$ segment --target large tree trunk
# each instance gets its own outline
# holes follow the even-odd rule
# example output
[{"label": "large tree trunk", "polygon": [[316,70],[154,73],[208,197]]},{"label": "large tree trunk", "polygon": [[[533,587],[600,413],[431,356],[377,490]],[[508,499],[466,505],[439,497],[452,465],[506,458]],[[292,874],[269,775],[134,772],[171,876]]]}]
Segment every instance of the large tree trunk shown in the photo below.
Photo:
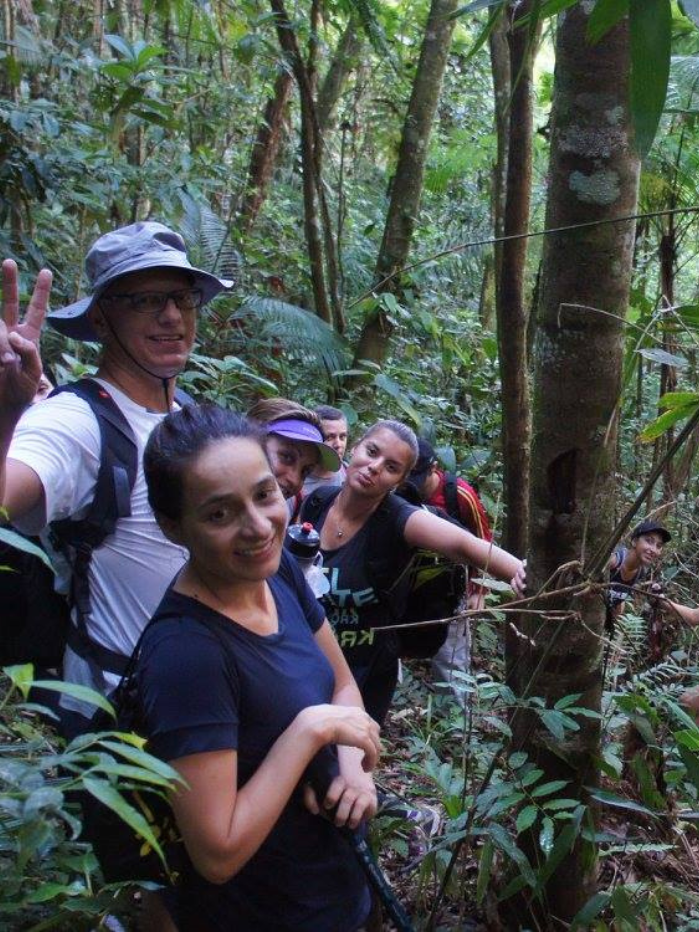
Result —
[{"label": "large tree trunk", "polygon": [[[491,205],[493,231],[496,238],[502,238],[504,231],[504,227],[509,139],[509,121],[511,90],[511,69],[507,18],[501,14],[489,35],[489,42],[494,101],[494,116],[496,139],[496,160],[493,167]],[[494,247],[494,255],[496,282],[501,273],[502,244],[497,242]]]},{"label": "large tree trunk", "polygon": [[[402,288],[401,278],[398,274],[384,284],[384,279],[406,264],[414,230],[419,214],[424,172],[432,126],[440,94],[455,21],[450,17],[457,7],[457,0],[432,0],[419,60],[402,134],[397,165],[385,227],[374,275],[377,293],[389,291],[400,296]],[[380,308],[366,319],[355,353],[353,369],[366,359],[381,366],[387,353],[393,326],[388,317]]]},{"label": "large tree trunk", "polygon": [[319,128],[322,134],[332,127],[336,109],[346,81],[349,75],[356,66],[362,45],[363,36],[359,25],[355,19],[351,18],[339,41],[331,62],[318,92],[316,109]]},{"label": "large tree trunk", "polygon": [[[535,593],[563,562],[585,559],[612,529],[616,428],[608,431],[620,390],[624,325],[613,316],[596,313],[597,308],[623,317],[627,307],[634,236],[632,221],[547,236],[544,247],[536,344],[530,513],[529,586]],[[578,4],[560,17],[557,39],[551,150],[546,225],[550,228],[634,214],[636,205],[639,165],[631,147],[628,106],[628,34],[626,20],[593,47],[585,39],[590,4]],[[580,703],[599,713],[602,687],[601,647],[604,607],[598,594],[586,594],[573,599],[562,595],[538,604],[542,608],[571,609],[582,614],[584,625],[573,619],[558,626],[541,619],[521,623],[524,630],[537,641],[522,659],[519,679],[529,694],[544,696],[550,705],[565,695],[581,694]],[[579,717],[580,730],[555,741],[538,720],[515,716],[514,744],[527,750],[546,773],[542,780],[565,779],[565,796],[586,799],[585,788],[598,783],[599,722]],[[546,885],[547,903],[533,922],[537,928],[565,928],[592,891],[595,880],[595,852],[579,839]],[[529,924],[532,919],[520,913],[518,921]]]},{"label": "large tree trunk", "polygon": [[293,88],[293,77],[288,71],[282,70],[276,79],[272,96],[268,99],[251,154],[245,197],[239,215],[239,224],[242,231],[249,231],[254,223],[266,196],[281,146],[285,116]]},{"label": "large tree trunk", "polygon": [[286,55],[299,89],[301,116],[301,149],[303,172],[304,225],[316,314],[328,323],[334,323],[339,330],[343,329],[342,311],[339,302],[337,261],[322,177],[322,141],[318,127],[312,81],[314,54],[312,45],[309,66],[303,60],[296,35],[287,14],[283,0],[269,0],[275,16],[275,25],[280,46]]},{"label": "large tree trunk", "polygon": [[[502,392],[502,444],[506,519],[504,544],[512,553],[524,554],[527,548],[530,423],[528,356],[527,350],[528,308],[525,295],[525,279],[528,239],[513,239],[502,243],[496,281],[496,308],[498,324],[499,361]],[[529,227],[533,141],[533,69],[539,31],[532,34],[525,28],[514,29],[510,26],[508,37],[510,63],[509,124],[507,132],[508,151],[506,160],[503,232],[506,237],[527,232]],[[511,18],[526,16],[534,5],[534,0],[525,0],[507,10]]]}]

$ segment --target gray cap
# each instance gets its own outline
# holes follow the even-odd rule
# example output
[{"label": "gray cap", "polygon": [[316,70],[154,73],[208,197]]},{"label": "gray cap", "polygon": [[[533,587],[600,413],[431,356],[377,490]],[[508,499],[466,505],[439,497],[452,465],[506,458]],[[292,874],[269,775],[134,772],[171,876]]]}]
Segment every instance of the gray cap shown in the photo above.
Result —
[{"label": "gray cap", "polygon": [[110,284],[123,275],[150,268],[168,268],[184,270],[191,273],[194,279],[194,286],[203,290],[203,303],[208,302],[220,292],[233,287],[234,281],[223,279],[192,266],[187,258],[184,240],[180,235],[162,224],[154,221],[142,221],[105,234],[96,240],[87,255],[85,263],[86,274],[91,287],[91,295],[62,308],[50,310],[46,319],[57,331],[76,340],[93,341],[100,340],[87,318],[88,311]]}]

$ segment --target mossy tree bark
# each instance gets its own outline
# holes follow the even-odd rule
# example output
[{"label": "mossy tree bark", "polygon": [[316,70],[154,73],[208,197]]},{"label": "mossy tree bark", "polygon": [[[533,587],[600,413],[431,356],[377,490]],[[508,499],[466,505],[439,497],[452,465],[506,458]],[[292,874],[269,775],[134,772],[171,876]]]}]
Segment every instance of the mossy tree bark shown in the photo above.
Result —
[{"label": "mossy tree bark", "polygon": [[[526,295],[526,268],[528,239],[505,239],[497,255],[496,304],[500,375],[502,390],[502,450],[506,515],[504,545],[512,552],[523,555],[527,546],[528,516],[528,488],[530,441],[530,403],[527,337],[529,310]],[[504,11],[508,19],[509,85],[506,111],[508,122],[506,137],[507,153],[504,159],[505,187],[501,230],[506,238],[529,231],[533,146],[533,70],[540,29],[514,28],[514,20],[530,14],[536,5],[535,0],[525,0],[519,3],[509,3]]]},{"label": "mossy tree bark", "polygon": [[[593,47],[585,39],[590,4],[579,4],[560,16],[558,28],[546,227],[553,228],[599,220],[601,225],[548,236],[544,245],[534,362],[535,369],[529,539],[529,586],[535,593],[562,563],[584,559],[612,528],[616,430],[612,424],[622,379],[623,319],[627,308],[634,239],[634,222],[603,223],[636,212],[639,164],[632,148],[628,102],[629,48],[625,21]],[[572,609],[582,617],[557,626],[540,618],[523,622],[521,628],[537,642],[522,654],[517,677],[521,690],[545,697],[549,705],[566,695],[581,694],[579,703],[599,712],[602,692],[601,653],[604,607],[598,593],[571,599],[562,595],[538,604],[541,609]],[[579,718],[580,731],[567,733],[566,740],[554,740],[539,722],[517,715],[514,724],[514,745],[526,749],[545,771],[544,780],[568,780],[564,795],[587,801],[585,788],[598,782],[599,724],[594,718]],[[591,894],[595,881],[595,851],[579,838],[545,886],[545,906],[536,917],[537,927],[563,929]],[[541,863],[544,858],[533,839],[529,857]]]}]

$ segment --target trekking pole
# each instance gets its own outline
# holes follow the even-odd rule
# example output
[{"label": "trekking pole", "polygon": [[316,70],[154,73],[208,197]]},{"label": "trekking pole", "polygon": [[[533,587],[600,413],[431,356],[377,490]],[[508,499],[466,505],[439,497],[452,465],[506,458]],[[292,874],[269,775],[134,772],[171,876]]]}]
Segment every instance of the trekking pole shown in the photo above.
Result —
[{"label": "trekking pole", "polygon": [[396,927],[397,932],[415,932],[409,916],[398,899],[374,857],[366,840],[356,831],[344,827],[339,830],[350,845],[371,886],[378,896],[389,917]]},{"label": "trekking pole", "polygon": [[[337,829],[350,846],[370,885],[379,898],[389,917],[396,927],[397,932],[415,932],[409,916],[398,899],[373,855],[367,842],[359,831],[344,826]],[[313,786],[319,801],[325,797],[334,773],[332,769],[327,770],[318,765],[324,756],[327,763],[327,750],[323,749],[317,757],[310,782]],[[336,809],[323,811],[323,816],[331,822],[334,818]]]}]

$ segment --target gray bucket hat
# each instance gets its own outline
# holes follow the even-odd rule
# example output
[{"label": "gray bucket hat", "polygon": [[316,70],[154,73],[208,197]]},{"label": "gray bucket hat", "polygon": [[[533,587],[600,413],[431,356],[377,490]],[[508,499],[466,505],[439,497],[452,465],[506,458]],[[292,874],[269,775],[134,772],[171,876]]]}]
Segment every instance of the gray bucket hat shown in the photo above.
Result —
[{"label": "gray bucket hat", "polygon": [[76,340],[91,341],[99,340],[88,319],[88,311],[110,284],[123,275],[150,268],[170,268],[184,270],[192,274],[195,286],[203,291],[203,303],[207,303],[220,292],[231,288],[234,282],[216,276],[192,266],[187,258],[184,240],[180,235],[162,224],[154,221],[142,221],[105,234],[96,240],[87,255],[85,263],[86,274],[92,290],[91,295],[64,307],[52,310],[47,315],[47,320],[57,331]]}]

